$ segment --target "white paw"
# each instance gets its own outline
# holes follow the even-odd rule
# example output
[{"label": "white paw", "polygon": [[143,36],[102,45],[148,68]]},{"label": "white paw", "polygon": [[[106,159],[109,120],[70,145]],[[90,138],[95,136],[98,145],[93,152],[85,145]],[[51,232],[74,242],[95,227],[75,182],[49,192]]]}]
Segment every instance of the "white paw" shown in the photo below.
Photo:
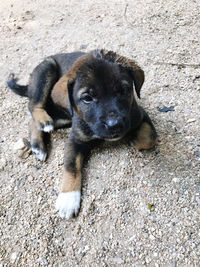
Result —
[{"label": "white paw", "polygon": [[37,156],[35,157],[41,161],[45,161],[47,157],[47,153],[46,153],[37,147],[31,147],[32,153],[33,153]]},{"label": "white paw", "polygon": [[80,207],[80,203],[81,195],[80,191],[73,191],[71,192],[63,193],[63,192],[59,194],[57,199],[56,202],[56,210],[60,211],[59,212],[59,216],[62,218],[68,219],[72,217],[73,215],[77,215]]},{"label": "white paw", "polygon": [[54,126],[52,124],[48,124],[46,125],[42,128],[41,129],[42,131],[47,132],[48,132],[48,133],[53,131],[54,130]]}]

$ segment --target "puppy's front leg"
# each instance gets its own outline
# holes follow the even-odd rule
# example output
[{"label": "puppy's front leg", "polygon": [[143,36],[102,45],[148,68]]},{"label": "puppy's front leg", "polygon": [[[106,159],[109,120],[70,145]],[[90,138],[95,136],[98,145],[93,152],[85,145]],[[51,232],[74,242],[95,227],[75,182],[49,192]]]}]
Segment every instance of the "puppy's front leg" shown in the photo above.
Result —
[{"label": "puppy's front leg", "polygon": [[62,183],[61,188],[61,192],[58,197],[56,203],[56,208],[59,212],[60,217],[68,219],[74,215],[77,215],[80,207],[81,193],[81,187],[82,173],[81,173],[83,158],[83,153],[87,150],[88,146],[83,143],[79,144],[76,143],[73,138],[69,138],[69,139],[66,145],[65,155],[65,159],[64,174]]}]

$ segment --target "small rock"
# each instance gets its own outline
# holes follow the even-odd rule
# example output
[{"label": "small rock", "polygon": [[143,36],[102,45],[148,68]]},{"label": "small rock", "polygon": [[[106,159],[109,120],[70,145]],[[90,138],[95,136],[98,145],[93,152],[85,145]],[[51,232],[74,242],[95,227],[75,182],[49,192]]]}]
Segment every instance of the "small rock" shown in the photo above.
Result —
[{"label": "small rock", "polygon": [[194,83],[198,78],[199,80],[200,76],[200,75],[195,75],[194,79],[193,80]]},{"label": "small rock", "polygon": [[121,161],[119,165],[122,166],[125,164],[125,161]]},{"label": "small rock", "polygon": [[178,266],[177,265],[177,261],[175,260],[173,261],[171,266],[174,267]]},{"label": "small rock", "polygon": [[13,150],[17,152],[19,157],[25,159],[31,154],[30,144],[29,143],[25,138],[22,138],[18,140],[13,146]]},{"label": "small rock", "polygon": [[196,151],[194,153],[195,156],[200,157],[200,152]]},{"label": "small rock", "polygon": [[43,257],[43,258],[40,259],[40,261],[42,265],[48,265],[48,263],[47,259]]},{"label": "small rock", "polygon": [[178,183],[180,179],[176,177],[171,180],[175,183]]},{"label": "small rock", "polygon": [[148,210],[153,211],[155,210],[155,205],[153,204],[148,203]]},{"label": "small rock", "polygon": [[195,199],[198,204],[199,206],[200,204],[200,197],[199,196],[195,196]]},{"label": "small rock", "polygon": [[87,45],[83,44],[81,45],[81,49],[86,49],[87,47]]},{"label": "small rock", "polygon": [[23,138],[20,139],[13,145],[13,149],[17,151],[18,150],[22,150],[25,146]]},{"label": "small rock", "polygon": [[3,170],[5,168],[7,164],[7,160],[5,158],[1,158],[0,161],[0,170]]},{"label": "small rock", "polygon": [[13,264],[17,258],[17,254],[18,256],[17,252],[13,252],[11,255],[10,259]]},{"label": "small rock", "polygon": [[41,167],[37,165],[35,166],[34,166],[37,170],[41,169]]},{"label": "small rock", "polygon": [[39,205],[42,199],[43,198],[39,195],[38,197],[37,204],[38,205]]},{"label": "small rock", "polygon": [[195,188],[196,192],[199,192],[200,190],[200,186],[198,185],[196,185]]},{"label": "small rock", "polygon": [[21,180],[17,180],[16,182],[16,186],[19,187],[21,182],[19,181]]},{"label": "small rock", "polygon": [[123,264],[124,263],[123,259],[116,257],[117,258],[112,258],[111,261],[117,264]]},{"label": "small rock", "polygon": [[53,188],[51,192],[53,196],[54,195],[57,196],[58,195],[56,190],[54,189]]},{"label": "small rock", "polygon": [[33,178],[30,174],[27,178],[27,179],[29,182],[33,181]]},{"label": "small rock", "polygon": [[87,251],[89,250],[89,246],[85,246],[84,250],[85,248],[85,251]]},{"label": "small rock", "polygon": [[150,234],[149,237],[150,240],[155,240],[156,239],[155,236],[154,236]]},{"label": "small rock", "polygon": [[191,123],[196,121],[196,119],[194,118],[189,119],[186,123]]},{"label": "small rock", "polygon": [[168,107],[158,108],[160,107],[157,108],[159,112],[164,112],[175,111],[174,107],[172,106]]}]

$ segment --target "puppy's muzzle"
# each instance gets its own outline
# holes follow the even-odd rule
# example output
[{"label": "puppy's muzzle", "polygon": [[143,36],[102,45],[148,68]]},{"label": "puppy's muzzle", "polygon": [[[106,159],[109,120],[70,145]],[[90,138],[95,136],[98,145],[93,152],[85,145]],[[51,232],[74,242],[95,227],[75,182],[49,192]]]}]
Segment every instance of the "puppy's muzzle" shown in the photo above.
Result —
[{"label": "puppy's muzzle", "polygon": [[123,119],[121,117],[117,116],[110,116],[108,117],[102,122],[105,129],[110,137],[113,138],[119,137],[123,134],[124,130],[124,126]]}]

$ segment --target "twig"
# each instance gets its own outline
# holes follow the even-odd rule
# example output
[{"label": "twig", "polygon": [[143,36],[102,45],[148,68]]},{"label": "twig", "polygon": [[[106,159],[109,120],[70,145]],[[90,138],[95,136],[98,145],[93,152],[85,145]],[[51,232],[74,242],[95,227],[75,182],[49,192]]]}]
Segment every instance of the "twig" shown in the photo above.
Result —
[{"label": "twig", "polygon": [[187,68],[185,67],[199,68],[200,66],[200,64],[195,64],[183,63],[179,63],[165,62],[154,62],[154,64],[159,65],[166,65],[177,66],[179,68]]},{"label": "twig", "polygon": [[127,3],[125,7],[123,16],[127,24],[133,27],[134,27],[136,26],[132,23],[128,21],[127,15],[128,3]]}]

